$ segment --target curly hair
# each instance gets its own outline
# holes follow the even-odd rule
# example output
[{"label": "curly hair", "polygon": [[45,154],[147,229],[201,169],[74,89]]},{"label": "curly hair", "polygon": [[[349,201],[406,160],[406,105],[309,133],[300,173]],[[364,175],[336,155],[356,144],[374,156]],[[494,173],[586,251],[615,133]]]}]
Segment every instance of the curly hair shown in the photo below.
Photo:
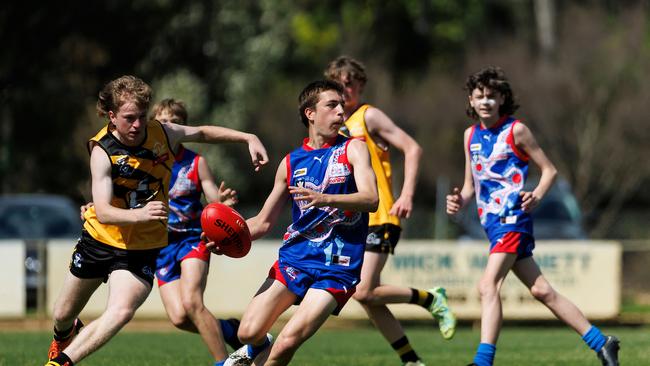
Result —
[{"label": "curly hair", "polygon": [[[473,90],[489,88],[498,91],[504,98],[504,103],[499,108],[499,116],[511,115],[520,107],[516,102],[512,89],[503,71],[500,67],[490,66],[468,76],[464,88],[471,97]],[[478,115],[473,107],[468,103],[466,109],[466,114],[474,120],[478,120]]]},{"label": "curly hair", "polygon": [[128,102],[133,102],[140,108],[148,110],[152,97],[152,90],[149,85],[139,78],[129,75],[125,75],[109,82],[104,87],[99,93],[98,100],[96,106],[97,112],[100,117],[106,117],[109,111],[116,113],[122,105]]}]

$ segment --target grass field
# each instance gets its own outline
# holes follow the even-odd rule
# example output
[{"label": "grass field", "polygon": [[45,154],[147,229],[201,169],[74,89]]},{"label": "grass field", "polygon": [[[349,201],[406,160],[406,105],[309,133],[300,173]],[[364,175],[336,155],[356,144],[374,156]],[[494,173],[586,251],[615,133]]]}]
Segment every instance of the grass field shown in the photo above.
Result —
[{"label": "grass field", "polygon": [[[102,349],[80,364],[91,366],[116,366],[212,365],[210,357],[198,336],[178,331],[146,332],[128,330],[119,334]],[[496,365],[510,366],[537,365],[600,365],[594,353],[585,346],[577,335],[564,327],[506,327],[502,333],[497,352]],[[399,360],[376,330],[363,326],[346,329],[328,327],[321,330],[298,351],[292,364],[309,366],[334,365],[400,365]],[[453,340],[448,342],[441,339],[435,330],[419,326],[407,327],[407,334],[416,350],[428,365],[465,365],[470,362],[478,341],[479,332],[468,327],[460,328]],[[43,365],[51,335],[46,332],[30,332],[0,331],[0,366],[19,365]],[[604,327],[605,331],[616,335],[622,340],[621,365],[650,365],[650,327],[632,327],[616,328]]]}]

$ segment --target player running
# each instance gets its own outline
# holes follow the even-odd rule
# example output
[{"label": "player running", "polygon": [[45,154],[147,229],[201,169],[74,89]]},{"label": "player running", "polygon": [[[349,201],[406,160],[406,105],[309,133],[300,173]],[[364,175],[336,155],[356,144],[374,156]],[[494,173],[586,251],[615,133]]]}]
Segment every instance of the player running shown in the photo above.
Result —
[{"label": "player running", "polygon": [[[351,140],[337,134],[343,123],[343,90],[339,84],[331,81],[316,81],[306,86],[299,98],[301,120],[308,128],[308,136],[300,147],[290,153],[279,164],[272,191],[258,215],[247,220],[253,240],[262,237],[275,223],[286,201],[291,198],[293,219],[284,236],[278,259],[269,271],[269,275],[251,301],[242,318],[238,334],[241,341],[247,345],[231,355],[224,365],[249,365],[254,360],[256,365],[287,365],[301,344],[314,334],[331,314],[337,315],[353,293],[359,282],[367,229],[368,212],[376,210],[378,202],[376,184],[366,145],[360,140]],[[281,331],[273,345],[267,332],[282,313],[296,303],[299,307]],[[208,243],[209,248],[216,243]]]},{"label": "player running", "polygon": [[[389,254],[393,254],[401,233],[400,219],[409,218],[412,212],[414,196],[422,150],[418,143],[378,108],[361,102],[361,94],[367,80],[364,66],[358,61],[346,56],[341,56],[331,62],[324,73],[327,78],[341,83],[344,87],[345,104],[344,108],[345,124],[342,128],[343,135],[364,139],[368,147],[374,172],[376,176],[379,195],[379,206],[376,212],[369,213],[369,227],[360,284],[354,297],[362,305],[372,322],[397,353],[404,365],[424,365],[412,347],[400,324],[386,304],[407,303],[418,305],[429,311],[436,320],[443,338],[450,340],[455,334],[456,318],[448,306],[445,289],[440,287],[427,290],[385,284],[381,282],[381,273],[387,261]],[[404,180],[399,198],[395,200],[392,193],[391,168],[389,149],[391,145],[404,155]]]},{"label": "player running", "polygon": [[[537,143],[529,128],[511,115],[518,109],[509,82],[500,68],[488,67],[468,77],[465,87],[468,93],[467,115],[479,122],[465,130],[464,137],[465,163],[465,176],[462,191],[455,187],[452,194],[447,196],[447,214],[454,215],[476,194],[479,217],[490,242],[490,251],[486,268],[478,286],[481,298],[482,311],[481,320],[481,339],[472,365],[485,366],[493,365],[502,319],[500,289],[507,275],[511,269],[533,296],[579,334],[587,345],[594,350],[604,366],[618,366],[619,340],[613,336],[604,336],[599,329],[591,324],[574,304],[555,290],[542,274],[532,255],[535,244],[533,233],[533,223],[530,214],[551,187],[557,174],[556,168]],[[540,182],[533,191],[523,191],[528,173],[529,159],[541,168]]]},{"label": "player running", "polygon": [[[160,249],[168,244],[167,224],[169,183],[176,152],[180,143],[186,141],[215,143],[240,142],[248,144],[250,155],[256,170],[268,161],[266,150],[255,135],[216,126],[204,126],[192,127],[148,121],[146,117],[152,93],[151,88],[140,79],[132,76],[124,76],[108,83],[100,93],[97,105],[98,115],[108,118],[108,124],[89,141],[90,163],[92,182],[93,206],[85,212],[84,229],[72,255],[70,270],[53,310],[54,326],[54,339],[50,347],[48,366],[72,366],[103,346],[129,321],[151,291],[156,261]],[[106,309],[100,317],[83,328],[77,318],[91,296],[103,281],[108,283],[109,291]]]}]

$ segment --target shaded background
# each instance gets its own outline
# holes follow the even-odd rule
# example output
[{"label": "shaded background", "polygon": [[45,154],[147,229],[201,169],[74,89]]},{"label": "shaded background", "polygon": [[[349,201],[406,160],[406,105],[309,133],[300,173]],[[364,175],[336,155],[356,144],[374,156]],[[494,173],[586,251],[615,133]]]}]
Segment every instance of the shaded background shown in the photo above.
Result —
[{"label": "shaded background", "polygon": [[[94,2],[80,1],[34,3],[9,0],[0,9],[0,193],[52,193],[65,195],[80,203],[90,199],[88,160],[84,142],[105,124],[94,111],[98,90],[108,81],[124,74],[135,74],[154,86],[156,100],[174,96],[188,103],[191,123],[213,123],[257,133],[270,151],[271,163],[261,174],[252,171],[246,149],[241,146],[191,146],[206,155],[218,179],[223,179],[240,192],[240,209],[246,216],[258,210],[271,188],[276,165],[289,150],[300,144],[305,131],[297,116],[297,94],[306,83],[321,76],[327,62],[340,54],[348,54],[366,63],[369,79],[364,96],[367,101],[380,107],[423,146],[424,152],[413,218],[406,222],[405,238],[456,237],[459,229],[450,225],[443,234],[433,232],[437,181],[462,184],[463,165],[462,132],[470,123],[464,113],[465,93],[462,89],[466,75],[490,64],[504,67],[522,106],[517,115],[530,127],[549,156],[574,189],[590,238],[644,239],[650,236],[648,204],[650,204],[647,107],[650,103],[650,37],[648,1],[476,0],[311,1],[253,0],[142,0]],[[401,185],[401,155],[394,154],[397,190]]]}]

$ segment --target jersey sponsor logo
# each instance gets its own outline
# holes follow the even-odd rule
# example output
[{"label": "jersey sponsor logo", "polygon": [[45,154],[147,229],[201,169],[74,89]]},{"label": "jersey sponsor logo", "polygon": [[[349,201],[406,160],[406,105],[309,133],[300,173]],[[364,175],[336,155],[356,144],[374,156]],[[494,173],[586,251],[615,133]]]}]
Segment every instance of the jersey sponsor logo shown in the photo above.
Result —
[{"label": "jersey sponsor logo", "polygon": [[333,255],[332,258],[332,263],[339,265],[348,267],[350,264],[350,257],[348,256]]},{"label": "jersey sponsor logo", "polygon": [[306,168],[302,168],[295,170],[293,174],[294,178],[301,177],[307,175],[307,168],[305,167]]},{"label": "jersey sponsor logo", "polygon": [[481,149],[481,144],[479,143],[474,143],[476,144],[471,144],[470,147],[470,151],[480,151]]},{"label": "jersey sponsor logo", "polygon": [[346,181],[346,177],[331,177],[328,182],[331,184],[338,184],[343,183]]},{"label": "jersey sponsor logo", "polygon": [[516,215],[512,215],[512,216],[501,217],[499,221],[503,224],[516,224],[517,222],[517,217]]}]

